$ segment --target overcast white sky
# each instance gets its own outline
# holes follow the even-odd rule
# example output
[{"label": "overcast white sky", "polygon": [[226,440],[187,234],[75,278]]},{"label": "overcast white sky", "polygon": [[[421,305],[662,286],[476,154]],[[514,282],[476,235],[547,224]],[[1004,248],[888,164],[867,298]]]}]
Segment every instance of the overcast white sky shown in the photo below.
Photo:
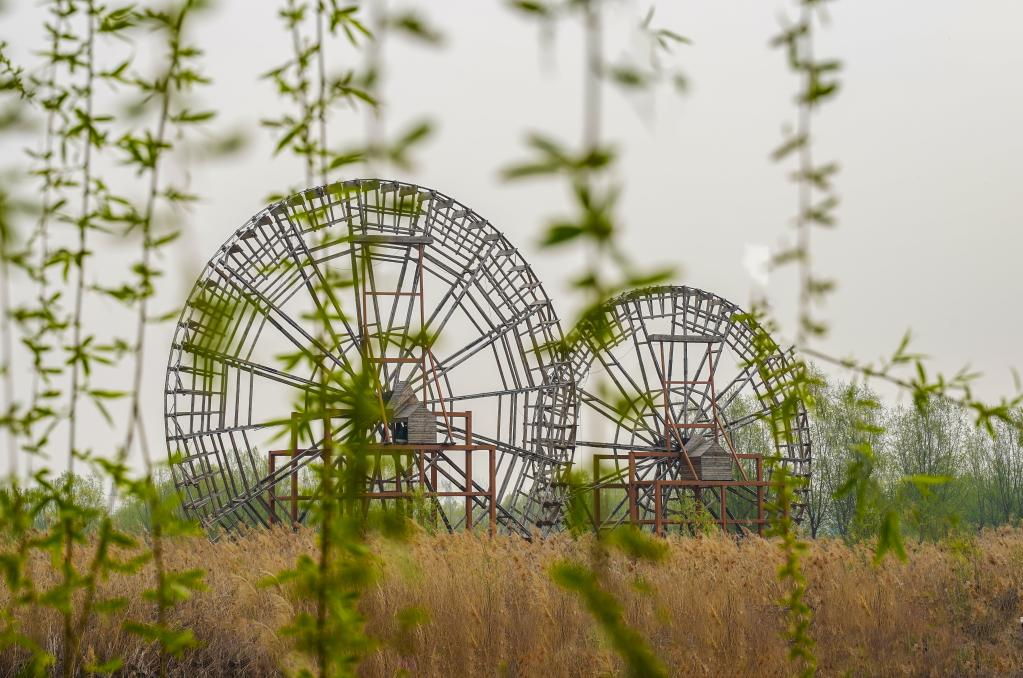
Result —
[{"label": "overcast white sky", "polygon": [[[825,349],[870,359],[891,351],[907,328],[914,328],[918,347],[948,371],[967,363],[984,372],[983,391],[990,396],[1013,390],[1009,367],[1021,365],[1021,294],[1023,122],[1023,5],[1009,0],[844,0],[833,4],[830,24],[821,35],[818,52],[844,61],[842,94],[816,120],[819,158],[839,161],[840,225],[815,237],[817,266],[839,282],[825,314],[833,327]],[[676,51],[692,87],[685,98],[663,90],[652,104],[607,92],[603,133],[623,151],[620,173],[626,187],[621,214],[629,249],[637,259],[680,266],[680,282],[707,289],[745,306],[756,284],[742,263],[749,247],[774,246],[787,236],[796,198],[785,171],[767,158],[792,114],[793,81],[780,54],[766,46],[787,3],[771,0],[661,0],[654,22],[688,36],[694,44]],[[573,142],[579,137],[582,35],[572,26],[559,31],[550,64],[542,56],[536,27],[491,0],[445,0],[417,5],[448,35],[442,50],[411,48],[392,41],[386,45],[386,121],[391,130],[420,115],[434,119],[439,132],[421,152],[415,172],[386,172],[442,191],[469,205],[506,232],[530,258],[556,300],[565,299],[566,260],[536,251],[536,236],[545,217],[564,211],[568,196],[544,182],[503,185],[497,170],[523,155],[521,140],[527,130],[540,130]],[[204,201],[189,218],[184,252],[205,261],[236,228],[262,207],[266,195],[303,182],[301,168],[292,160],[271,157],[269,137],[256,123],[280,111],[270,85],[257,76],[287,58],[288,45],[276,18],[276,2],[225,1],[197,32],[215,85],[208,98],[223,122],[248,126],[255,142],[239,159],[199,168],[191,179]],[[156,450],[162,450],[162,380],[170,327],[152,330],[153,360],[148,369],[147,423]],[[23,57],[43,42],[36,4],[19,2],[0,18],[0,35]],[[608,21],[608,57],[616,58],[629,43],[629,27],[650,5],[622,2]],[[767,291],[785,318],[793,316],[794,282],[787,276],[773,278]],[[360,115],[341,113],[333,119],[331,137],[357,140],[365,127]],[[161,292],[165,304],[181,303],[194,270],[169,279]],[[107,259],[114,269],[124,255],[115,252]],[[355,169],[332,180],[363,174]]]}]

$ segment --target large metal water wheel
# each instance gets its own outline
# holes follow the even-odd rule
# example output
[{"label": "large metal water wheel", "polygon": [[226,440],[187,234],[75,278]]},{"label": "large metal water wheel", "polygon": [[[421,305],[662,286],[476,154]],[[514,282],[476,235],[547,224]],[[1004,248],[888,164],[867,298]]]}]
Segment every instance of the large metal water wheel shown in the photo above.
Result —
[{"label": "large metal water wheel", "polygon": [[[662,534],[670,530],[689,531],[715,523],[726,530],[762,531],[766,523],[765,504],[772,499],[771,470],[783,466],[795,477],[806,480],[810,474],[811,444],[805,408],[792,387],[792,361],[741,308],[716,295],[687,286],[667,286],[626,293],[606,305],[600,326],[609,328],[610,339],[580,342],[572,360],[579,378],[580,405],[576,460],[594,466],[594,521],[602,528],[629,522]],[[798,490],[791,510],[798,521],[806,510],[806,484]]]},{"label": "large metal water wheel", "polygon": [[562,337],[558,316],[533,270],[504,235],[479,214],[437,191],[395,181],[354,180],[306,190],[267,207],[244,224],[214,255],[197,280],[176,327],[166,377],[166,432],[174,479],[186,510],[214,534],[240,526],[302,522],[317,496],[316,475],[309,472],[346,433],[344,413],[303,416],[327,396],[341,398],[345,378],[370,371],[378,383],[377,394],[387,413],[366,471],[364,500],[397,503],[423,502],[437,524],[451,530],[487,524],[524,534],[557,516],[557,474],[570,460],[575,411],[570,369],[553,348]]}]

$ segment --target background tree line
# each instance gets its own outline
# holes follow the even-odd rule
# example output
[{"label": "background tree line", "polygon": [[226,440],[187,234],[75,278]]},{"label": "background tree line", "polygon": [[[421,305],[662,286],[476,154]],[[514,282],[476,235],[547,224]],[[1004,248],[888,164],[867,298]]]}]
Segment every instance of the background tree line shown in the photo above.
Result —
[{"label": "background tree line", "polygon": [[[939,398],[931,399],[921,413],[912,403],[889,402],[861,383],[831,380],[818,387],[815,412],[811,419],[814,449],[811,501],[806,529],[812,537],[831,535],[855,540],[876,536],[879,526],[879,513],[886,505],[900,510],[906,533],[920,539],[938,539],[958,529],[970,529],[1016,523],[1023,515],[1023,437],[1018,429],[1000,421],[993,423],[994,435],[977,428],[970,413],[955,403]],[[874,473],[879,492],[871,510],[858,513],[854,494],[840,496],[858,445],[870,444],[874,458]],[[1017,409],[1014,416],[1020,422],[1023,412]],[[930,482],[905,482],[928,477]]]}]

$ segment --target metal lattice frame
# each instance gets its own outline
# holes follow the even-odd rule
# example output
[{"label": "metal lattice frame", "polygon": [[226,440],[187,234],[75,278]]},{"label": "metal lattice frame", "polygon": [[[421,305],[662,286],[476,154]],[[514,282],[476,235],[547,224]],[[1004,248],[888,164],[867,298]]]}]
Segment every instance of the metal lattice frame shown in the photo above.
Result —
[{"label": "metal lattice frame", "polygon": [[[175,331],[166,378],[166,432],[173,473],[185,510],[214,534],[241,526],[301,520],[312,495],[299,495],[300,469],[320,460],[325,441],[343,429],[343,422],[310,423],[293,428],[289,450],[277,450],[286,414],[322,389],[323,369],[350,373],[370,364],[387,390],[408,384],[423,408],[436,417],[437,444],[394,454],[392,467],[376,466],[369,488],[380,498],[407,498],[413,487],[426,495],[449,530],[490,519],[511,531],[527,534],[557,513],[557,475],[570,461],[575,415],[571,367],[551,349],[563,338],[558,318],[539,280],[514,246],[482,216],[437,191],[395,181],[354,180],[306,190],[267,207],[238,229],[207,264],[190,294]],[[491,451],[485,479],[479,462],[472,472],[472,451]],[[443,497],[462,497],[466,507],[455,507]],[[325,333],[321,328],[324,316],[333,320]],[[283,363],[276,356],[290,353],[296,357]],[[426,348],[421,336],[437,338]]]},{"label": "metal lattice frame", "polygon": [[[594,464],[594,521],[601,528],[629,522],[662,533],[672,528],[687,530],[703,515],[727,530],[752,529],[760,532],[766,523],[763,507],[771,491],[769,457],[776,457],[793,475],[808,479],[811,462],[811,444],[805,407],[797,400],[790,416],[777,417],[792,392],[791,356],[768,339],[770,354],[757,365],[758,344],[763,347],[765,336],[739,307],[716,295],[687,286],[666,286],[627,293],[606,304],[605,318],[613,334],[609,342],[581,342],[572,360],[579,384],[579,438],[576,442],[576,460]],[[731,479],[707,480],[691,452],[708,446],[714,441]],[[807,507],[806,484],[793,504],[794,519],[800,520]],[[779,427],[778,436],[771,435],[771,426]]]}]

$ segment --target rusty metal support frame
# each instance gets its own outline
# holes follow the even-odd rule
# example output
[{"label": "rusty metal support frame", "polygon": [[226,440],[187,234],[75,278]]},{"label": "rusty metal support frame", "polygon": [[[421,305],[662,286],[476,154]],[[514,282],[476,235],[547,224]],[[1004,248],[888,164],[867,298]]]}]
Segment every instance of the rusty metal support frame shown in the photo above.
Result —
[{"label": "rusty metal support frame", "polygon": [[[637,479],[636,466],[643,461],[678,457],[674,452],[631,451],[627,454],[593,454],[592,513],[595,530],[599,531],[613,528],[620,523],[616,521],[607,525],[603,522],[601,492],[614,489],[623,489],[626,493],[628,523],[636,527],[653,526],[654,535],[665,536],[666,528],[672,525],[691,527],[699,523],[693,520],[672,519],[664,516],[664,489],[671,487],[693,489],[696,510],[700,510],[701,502],[695,498],[705,489],[717,492],[721,508],[714,522],[724,531],[728,532],[730,526],[752,526],[758,535],[763,535],[767,525],[764,502],[766,489],[770,484],[764,477],[763,455],[751,454],[736,454],[737,459],[755,460],[756,474],[754,479],[723,481],[676,479]],[[726,508],[728,488],[750,488],[756,495],[756,518],[730,518]],[[600,461],[627,461],[627,475],[622,482],[613,482],[620,474],[600,476]],[[653,518],[640,518],[638,495],[641,490],[651,493],[653,498]]]},{"label": "rusty metal support frame", "polygon": [[[396,467],[397,473],[394,478],[384,482],[395,482],[396,490],[367,490],[358,495],[369,507],[369,502],[377,501],[382,503],[391,501],[411,503],[417,499],[438,501],[443,498],[464,499],[464,519],[463,528],[473,532],[485,519],[488,536],[495,536],[498,527],[497,516],[496,449],[493,445],[421,445],[414,448],[390,444],[376,446],[367,452],[378,461],[385,457],[406,458],[410,461],[402,468],[399,463]],[[300,521],[299,503],[317,500],[318,494],[298,494],[298,470],[293,470],[282,482],[290,481],[290,494],[282,495],[276,493],[276,485],[269,487],[270,524],[280,524],[276,508],[278,504],[286,504],[291,525],[296,526]],[[438,470],[446,454],[455,451],[464,453],[464,469],[461,473],[463,484],[453,490],[440,490],[438,484]],[[487,484],[480,487],[475,480],[473,456],[476,452],[486,454]],[[268,453],[269,472],[274,473],[276,458],[284,456],[292,457],[303,453],[293,450],[275,450]],[[478,517],[475,508],[482,503],[483,515]],[[433,518],[435,526],[439,514],[434,505]],[[450,478],[455,465],[447,464],[451,467],[445,475]],[[375,480],[367,478],[367,486],[372,487]],[[415,474],[403,472],[415,469]]]},{"label": "rusty metal support frame", "polygon": [[[365,452],[374,458],[374,475],[366,479],[367,490],[358,495],[366,507],[374,500],[381,502],[393,501],[410,503],[417,499],[433,500],[433,525],[440,513],[436,502],[443,498],[464,498],[464,529],[473,532],[482,519],[487,520],[487,535],[494,536],[497,531],[497,449],[495,445],[475,442],[472,436],[472,411],[452,411],[445,414],[445,418],[463,418],[465,422],[462,432],[465,443],[417,444],[413,446],[388,442],[374,445]],[[300,495],[298,484],[298,467],[294,467],[268,489],[269,521],[271,525],[278,524],[277,505],[283,503],[288,507],[287,515],[293,528],[301,522],[299,503],[317,500],[318,494]],[[298,446],[298,426],[293,424],[291,446],[289,450],[273,450],[268,452],[268,477],[275,477],[279,457],[322,456],[326,446],[321,450],[300,450]],[[486,453],[487,481],[484,487],[474,481],[474,453]],[[380,463],[385,456],[395,459],[394,476],[386,479],[379,475]],[[465,454],[461,469],[447,455],[455,451]],[[455,490],[441,490],[439,484],[440,473],[455,486]],[[290,495],[277,494],[276,486],[290,481]],[[474,506],[482,504],[483,516],[477,520]],[[394,483],[394,491],[381,489],[385,483]],[[302,413],[294,412],[291,420],[297,423]],[[329,411],[326,416],[338,416],[341,411]],[[398,459],[408,458],[408,462],[403,468]],[[375,485],[381,486],[379,490],[372,489]],[[441,464],[447,465],[442,472]]]}]

